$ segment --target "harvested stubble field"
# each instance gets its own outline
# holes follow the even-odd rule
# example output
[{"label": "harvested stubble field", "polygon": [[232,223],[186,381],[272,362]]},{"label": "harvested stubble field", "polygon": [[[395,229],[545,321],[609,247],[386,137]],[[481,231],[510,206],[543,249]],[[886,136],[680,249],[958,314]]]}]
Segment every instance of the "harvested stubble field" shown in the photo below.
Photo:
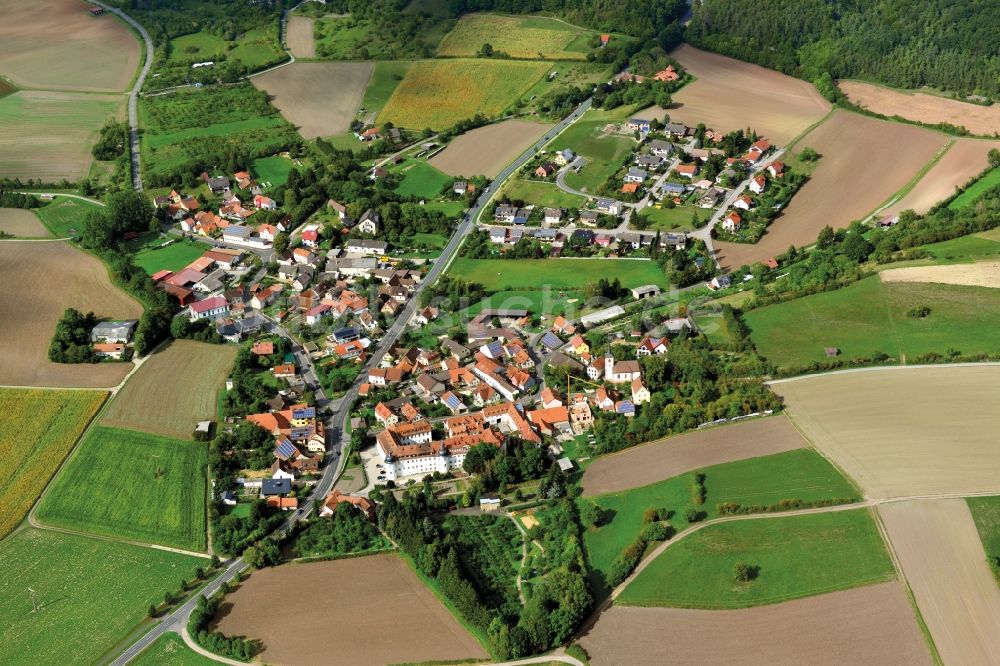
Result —
[{"label": "harvested stubble field", "polygon": [[112,94],[88,94],[38,90],[22,90],[0,98],[0,156],[0,178],[36,178],[50,183],[64,179],[77,180],[87,175],[94,160],[90,151],[98,136],[100,128],[109,117],[123,117],[125,97]]},{"label": "harvested stubble field", "polygon": [[106,397],[105,392],[91,391],[20,389],[0,388],[0,404],[4,407],[5,417],[0,423],[0,450],[5,454],[0,460],[0,538],[4,537],[21,521],[101,405]]},{"label": "harvested stubble field", "polygon": [[814,243],[820,231],[827,225],[835,229],[847,227],[853,220],[864,218],[908,183],[948,141],[944,135],[913,126],[879,120],[839,109],[826,121],[804,137],[800,146],[809,146],[822,155],[809,180],[793,198],[783,213],[772,223],[764,237],[756,245],[716,242],[718,257],[724,267],[734,268],[779,255],[791,245],[800,247]]},{"label": "harvested stubble field", "polygon": [[1000,649],[1000,590],[987,562],[974,521],[964,498],[896,502],[880,505],[879,511],[902,570],[912,590],[916,603],[944,664],[996,664]]},{"label": "harvested stubble field", "polygon": [[206,498],[207,444],[166,438],[145,433],[98,426],[90,430],[38,505],[37,516],[41,522],[64,528],[199,551],[206,549]]},{"label": "harvested stubble field", "polygon": [[[488,655],[398,556],[392,555],[377,556],[281,566],[256,571],[226,599],[212,628],[228,635],[243,635],[260,639],[265,647],[259,658],[266,663],[289,666],[330,665],[344,664],[354,666],[484,659]],[[386,612],[391,613],[391,627],[378,628],[372,618],[383,618]],[[352,599],[352,613],[342,613],[344,599]],[[297,631],[288,631],[289,623],[294,623]],[[277,598],[284,600],[279,605],[272,602]]]},{"label": "harvested stubble field", "polygon": [[30,210],[11,208],[0,208],[0,232],[4,232],[17,237],[45,237],[51,236],[36,214]]},{"label": "harvested stubble field", "polygon": [[635,666],[702,663],[771,666],[839,666],[843,664],[931,665],[932,661],[904,590],[899,582],[888,582],[772,605],[748,609],[715,611],[615,606],[602,613],[595,626],[587,631],[579,641],[590,656],[590,662],[597,666],[629,663]]},{"label": "harvested stubble field", "polygon": [[956,187],[964,185],[987,168],[989,150],[995,148],[1000,149],[1000,142],[975,139],[958,139],[947,152],[920,180],[912,190],[897,202],[882,212],[883,216],[893,216],[904,210],[911,209],[921,214],[926,212],[937,203],[953,195]]},{"label": "harvested stubble field", "polygon": [[443,40],[438,49],[438,55],[449,57],[476,57],[484,43],[492,43],[495,49],[503,51],[515,58],[540,59],[585,59],[586,54],[583,49],[572,50],[568,48],[572,42],[587,31],[554,19],[490,14],[466,14],[460,19],[456,26]]},{"label": "harvested stubble field", "polygon": [[[0,643],[0,663],[8,665],[29,665],[66,663],[96,663],[144,619],[150,604],[162,603],[165,591],[176,589],[180,579],[191,579],[196,566],[205,566],[206,560],[172,552],[43,530],[22,529],[0,543],[0,626],[4,627],[3,639]],[[36,590],[36,601],[42,607],[34,612],[29,588]]]},{"label": "harvested stubble field", "polygon": [[0,71],[20,86],[70,91],[113,92],[125,90],[140,64],[140,44],[126,26],[110,14],[96,18],[88,15],[89,6],[76,0],[39,0],[27,3],[17,0],[0,0]]},{"label": "harvested stubble field", "polygon": [[216,398],[232,365],[237,348],[227,345],[216,345],[186,340],[175,340],[146,360],[109,405],[100,421],[103,425],[146,431],[178,438],[190,438],[198,421],[214,419],[216,414]]},{"label": "harvested stubble field", "polygon": [[785,399],[789,416],[817,448],[826,455],[863,489],[868,497],[879,498],[948,493],[969,494],[1000,491],[1000,454],[995,435],[1000,429],[1000,366],[956,366],[942,367],[880,368],[774,382],[770,387]]},{"label": "harvested stubble field", "polygon": [[538,81],[549,69],[549,63],[538,62],[480,59],[449,59],[445,60],[415,62],[377,117],[379,123],[390,121],[400,127],[421,130],[428,127],[440,130],[450,127],[459,121],[481,113],[488,117],[497,117]]},{"label": "harvested stubble field", "polygon": [[946,123],[956,126],[963,126],[972,134],[994,136],[1000,131],[1000,105],[986,106],[964,102],[917,91],[898,90],[856,80],[839,80],[838,86],[851,102],[881,115],[888,116],[898,116],[905,119],[929,124]]},{"label": "harvested stubble field", "polygon": [[119,384],[133,366],[129,363],[59,364],[48,361],[47,350],[57,322],[66,308],[73,307],[83,312],[94,311],[98,316],[117,319],[138,318],[142,313],[141,305],[111,283],[106,267],[97,259],[64,242],[0,242],[0,276],[5,287],[0,293],[0,338],[6,342],[0,350],[0,385],[26,386],[111,387]]},{"label": "harvested stubble field", "polygon": [[[664,551],[646,564],[615,600],[624,605],[680,607],[710,609],[739,608],[769,604],[892,580],[896,573],[869,509],[851,509],[790,516],[777,514],[712,524],[668,544]],[[740,561],[758,568],[756,578],[747,582],[734,582],[734,567]]]},{"label": "harvested stubble field", "polygon": [[891,269],[884,271],[879,274],[883,282],[902,282],[933,283],[994,288],[1000,288],[1000,263],[992,262],[980,262],[971,264],[955,264],[939,266],[917,266]]},{"label": "harvested stubble field", "polygon": [[469,131],[456,138],[443,150],[431,159],[429,163],[450,176],[466,176],[483,175],[489,178],[494,178],[508,164],[549,130],[553,125],[517,120],[508,120]]},{"label": "harvested stubble field", "polygon": [[316,58],[316,48],[314,36],[313,19],[299,15],[291,15],[288,19],[286,40],[292,55],[297,58]]},{"label": "harvested stubble field", "polygon": [[[666,111],[672,121],[694,126],[704,122],[707,127],[722,131],[752,128],[775,144],[784,145],[829,112],[831,106],[810,83],[781,74],[775,71],[705,51],[683,44],[671,53],[696,79],[674,94],[672,107]],[[662,116],[662,110],[650,109],[643,117]]]},{"label": "harvested stubble field", "polygon": [[255,86],[273,96],[272,103],[291,124],[295,125],[301,135],[307,139],[338,134],[346,131],[354,118],[372,74],[373,66],[371,62],[297,62],[249,79]]},{"label": "harvested stubble field", "polygon": [[800,448],[807,444],[784,416],[775,417],[750,420],[732,425],[705,429],[662,439],[594,460],[588,467],[582,479],[583,496],[594,496],[636,488],[707,466],[784,452]]}]

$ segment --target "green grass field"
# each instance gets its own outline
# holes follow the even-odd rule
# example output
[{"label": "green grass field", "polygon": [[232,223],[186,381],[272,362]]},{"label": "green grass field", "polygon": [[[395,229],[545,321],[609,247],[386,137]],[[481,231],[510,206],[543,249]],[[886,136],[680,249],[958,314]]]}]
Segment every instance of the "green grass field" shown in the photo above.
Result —
[{"label": "green grass field", "polygon": [[[744,318],[752,332],[752,339],[761,353],[778,367],[793,368],[825,359],[824,347],[834,346],[840,348],[843,359],[866,357],[881,351],[895,358],[905,354],[909,358],[928,352],[945,353],[952,348],[964,354],[1000,353],[1000,338],[995,333],[1000,323],[1000,289],[921,283],[882,283],[878,276],[874,276],[835,291],[817,294],[746,312]],[[923,306],[930,307],[931,314],[923,319],[906,316],[909,310]]]},{"label": "green grass field", "polygon": [[995,575],[1000,581],[1000,496],[966,498],[966,500],[975,523],[988,561]]},{"label": "green grass field", "polygon": [[207,445],[137,432],[100,426],[92,429],[59,475],[39,506],[38,517],[42,522],[66,528],[201,551],[206,549],[206,491]]},{"label": "green grass field", "polygon": [[167,63],[183,65],[194,60],[201,61],[212,60],[226,53],[227,59],[239,61],[252,71],[274,61],[280,57],[280,52],[276,50],[273,40],[268,37],[268,30],[264,28],[257,28],[249,31],[233,42],[229,42],[221,37],[202,31],[179,36],[170,41],[170,55]]},{"label": "green grass field", "polygon": [[[490,43],[496,50],[504,52],[515,58],[542,59],[584,59],[590,48],[586,48],[587,38],[593,33],[558,20],[545,17],[527,17],[490,14],[466,14],[460,19],[455,27],[442,41],[438,49],[438,55],[449,57],[475,57],[485,43]],[[586,36],[582,41],[579,36]]]},{"label": "green grass field", "polygon": [[0,388],[0,405],[4,406],[5,417],[0,423],[0,449],[4,454],[0,459],[0,538],[4,537],[23,519],[102,404],[108,394],[101,391],[27,389]]},{"label": "green grass field", "polygon": [[1000,168],[996,168],[989,172],[960,194],[948,204],[948,208],[953,209],[958,209],[970,205],[985,192],[995,187],[1000,186]]},{"label": "green grass field", "polygon": [[500,115],[548,71],[548,64],[543,62],[478,59],[449,59],[437,61],[418,61],[413,64],[378,116],[378,123],[392,121],[396,126],[420,130],[425,128],[444,129],[477,114],[493,117]]},{"label": "green grass field", "polygon": [[259,27],[245,33],[237,42],[235,47],[229,53],[229,57],[240,62],[252,71],[261,68],[282,58],[282,52],[276,48],[276,44],[268,35],[267,29]]},{"label": "green grass field", "polygon": [[501,194],[515,200],[522,200],[529,204],[547,207],[556,207],[573,210],[581,207],[586,203],[586,198],[581,196],[562,191],[553,183],[512,178],[504,188]]},{"label": "green grass field", "polygon": [[34,210],[36,214],[55,237],[61,238],[79,235],[83,220],[88,213],[99,208],[97,204],[69,197],[57,196],[50,202]]},{"label": "green grass field", "polygon": [[[721,609],[770,604],[894,579],[896,573],[869,511],[861,509],[808,515],[743,520],[708,526],[672,545],[656,559],[622,592],[615,602],[625,605]],[[739,561],[759,568],[757,578],[749,582],[735,582],[734,567]]]},{"label": "green grass field", "polygon": [[225,39],[204,31],[183,35],[170,40],[170,51],[169,62],[175,63],[188,61],[192,59],[209,60],[226,52],[227,43]]},{"label": "green grass field", "polygon": [[157,236],[144,245],[134,256],[136,264],[151,275],[162,269],[174,271],[180,270],[205,253],[207,246],[186,240],[176,240],[165,247],[159,247],[168,241]]},{"label": "green grass field", "polygon": [[726,324],[724,319],[720,313],[707,313],[701,314],[695,313],[693,316],[696,324],[699,328],[713,344],[729,344],[735,341]]},{"label": "green grass field", "polygon": [[[11,665],[53,664],[68,661],[75,663],[95,663],[144,620],[150,604],[162,603],[165,591],[178,589],[181,579],[191,579],[196,566],[205,566],[207,560],[155,549],[48,531],[25,529],[0,542],[0,626],[4,626],[4,637],[0,644],[0,663]],[[34,611],[29,588],[35,590],[38,609]]]},{"label": "green grass field", "polygon": [[415,159],[407,159],[392,170],[401,175],[402,179],[395,192],[404,196],[411,196],[424,199],[430,199],[438,196],[453,179],[424,161]]},{"label": "green grass field", "polygon": [[268,188],[274,188],[279,187],[286,184],[288,176],[294,165],[291,159],[279,156],[272,156],[257,159],[252,162],[252,170],[257,177],[258,181],[265,183],[269,183]]},{"label": "green grass field", "polygon": [[456,258],[448,271],[453,275],[484,285],[488,291],[531,290],[540,290],[546,287],[558,289],[581,289],[588,283],[603,277],[609,279],[618,278],[626,289],[648,284],[656,284],[663,288],[668,287],[666,278],[659,266],[651,261],[620,259],[521,259],[513,260]]},{"label": "green grass field", "polygon": [[411,61],[377,61],[374,66],[372,77],[365,92],[361,105],[365,112],[378,114],[386,104],[413,64]]},{"label": "green grass field", "polygon": [[178,634],[171,632],[162,635],[131,662],[135,666],[215,666],[218,662],[200,655],[189,648]]},{"label": "green grass field", "polygon": [[[711,519],[719,516],[717,505],[726,501],[743,504],[772,505],[784,499],[797,499],[805,502],[821,500],[847,500],[859,497],[859,491],[819,454],[809,448],[707,467],[701,470],[706,476],[707,498],[701,508]],[[688,526],[684,516],[685,507],[692,506],[691,489],[693,474],[689,473],[636,489],[596,497],[588,500],[614,512],[612,520],[605,525],[589,528],[585,533],[585,544],[597,587],[603,587],[606,574],[619,554],[639,536],[643,527],[643,513],[647,508],[666,509],[676,513],[670,522],[678,531]]]},{"label": "green grass field", "polygon": [[636,146],[634,139],[623,135],[604,134],[603,129],[609,123],[620,122],[628,116],[620,108],[612,111],[588,111],[584,118],[566,129],[550,146],[558,150],[569,148],[586,159],[587,163],[578,173],[571,171],[566,175],[566,184],[575,189],[587,192],[594,192],[612,176],[622,164],[624,159]]},{"label": "green grass field", "polygon": [[933,255],[935,264],[969,263],[977,261],[994,259],[1000,255],[1000,228],[989,231],[961,237],[954,239],[926,245],[921,247]]},{"label": "green grass field", "polygon": [[424,207],[429,210],[434,210],[439,211],[450,217],[460,217],[466,209],[466,205],[460,201],[436,201],[424,203]]},{"label": "green grass field", "polygon": [[663,208],[649,207],[642,209],[641,213],[649,222],[649,229],[670,231],[677,230],[689,231],[695,228],[694,219],[696,215],[701,222],[705,222],[710,218],[714,211],[693,206],[676,206],[672,208],[662,207]]}]

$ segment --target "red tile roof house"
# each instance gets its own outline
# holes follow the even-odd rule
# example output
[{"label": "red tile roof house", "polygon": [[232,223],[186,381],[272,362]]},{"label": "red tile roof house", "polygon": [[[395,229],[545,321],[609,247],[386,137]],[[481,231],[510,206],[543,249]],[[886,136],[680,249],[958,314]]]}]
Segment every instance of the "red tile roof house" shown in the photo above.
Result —
[{"label": "red tile roof house", "polygon": [[189,307],[189,316],[192,322],[206,319],[212,320],[229,315],[229,305],[225,298],[220,296],[216,296],[192,303]]},{"label": "red tile roof house", "polygon": [[273,368],[273,373],[276,378],[294,378],[296,375],[296,370],[294,364],[281,364]]},{"label": "red tile roof house", "polygon": [[301,236],[303,244],[308,247],[316,247],[319,240],[319,235],[318,230],[310,229],[302,232]]},{"label": "red tile roof house", "polygon": [[116,343],[93,343],[93,350],[98,357],[107,357],[117,359],[121,359],[126,347],[124,344]]},{"label": "red tile roof house", "polygon": [[676,167],[676,172],[683,177],[692,178],[698,173],[698,166],[693,164],[681,164]]},{"label": "red tile roof house", "polygon": [[735,212],[731,212],[723,219],[722,226],[724,230],[732,232],[736,231],[740,226],[742,222],[741,216]]},{"label": "red tile roof house", "polygon": [[758,175],[750,182],[749,189],[754,192],[758,194],[763,193],[766,187],[766,180],[763,175]]},{"label": "red tile roof house", "polygon": [[260,341],[253,344],[252,349],[251,348],[252,353],[259,356],[264,355],[270,355],[274,353],[274,345],[273,341]]},{"label": "red tile roof house", "polygon": [[365,514],[369,521],[375,522],[377,517],[376,512],[376,504],[367,498],[363,497],[346,495],[338,490],[333,490],[325,499],[319,513],[320,517],[329,517],[337,510],[340,505],[345,504],[351,505]]}]

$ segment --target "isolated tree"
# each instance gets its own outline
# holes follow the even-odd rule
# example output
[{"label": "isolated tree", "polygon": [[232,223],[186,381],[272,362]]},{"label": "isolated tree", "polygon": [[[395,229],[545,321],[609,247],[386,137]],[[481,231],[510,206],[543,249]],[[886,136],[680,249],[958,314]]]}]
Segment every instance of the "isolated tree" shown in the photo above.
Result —
[{"label": "isolated tree", "polygon": [[799,154],[799,158],[804,161],[811,162],[818,160],[820,158],[820,154],[816,152],[813,148],[809,147],[804,147]]},{"label": "isolated tree", "polygon": [[833,229],[829,226],[825,226],[818,235],[817,240],[817,244],[820,249],[825,249],[833,246],[835,239],[835,235]]}]

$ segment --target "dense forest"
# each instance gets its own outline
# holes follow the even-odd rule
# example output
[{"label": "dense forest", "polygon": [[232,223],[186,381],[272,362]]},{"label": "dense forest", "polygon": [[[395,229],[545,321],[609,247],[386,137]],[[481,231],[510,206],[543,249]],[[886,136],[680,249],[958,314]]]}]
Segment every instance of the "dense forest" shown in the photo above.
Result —
[{"label": "dense forest", "polygon": [[698,46],[813,81],[828,72],[833,78],[862,78],[904,88],[928,86],[964,94],[1000,95],[1000,27],[995,0],[876,0],[870,3],[853,0],[759,0],[751,6],[737,0],[707,0],[694,6],[693,18],[687,30],[687,40]]}]

